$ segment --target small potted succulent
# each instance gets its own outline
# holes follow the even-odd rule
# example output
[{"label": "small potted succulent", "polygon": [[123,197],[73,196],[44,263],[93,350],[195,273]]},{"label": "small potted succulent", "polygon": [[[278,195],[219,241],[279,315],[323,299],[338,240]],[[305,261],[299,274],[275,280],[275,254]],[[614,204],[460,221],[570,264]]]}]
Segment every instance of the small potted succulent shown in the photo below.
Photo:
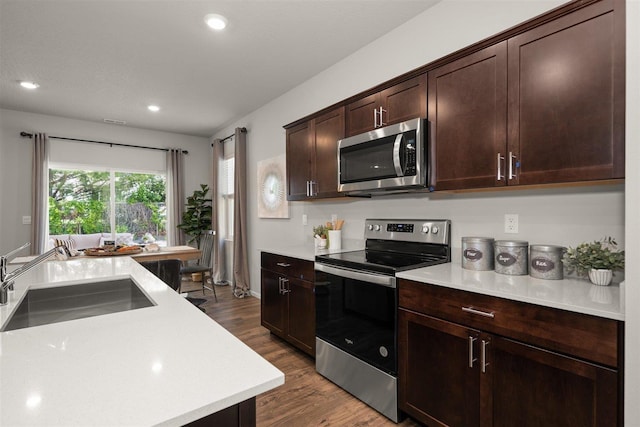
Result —
[{"label": "small potted succulent", "polygon": [[315,240],[317,248],[322,249],[326,248],[327,246],[328,228],[324,225],[320,225],[313,228],[313,236]]},{"label": "small potted succulent", "polygon": [[583,276],[588,275],[593,284],[604,286],[608,285],[611,281],[614,270],[624,270],[625,262],[625,252],[617,249],[617,242],[611,237],[606,237],[601,240],[588,243],[583,243],[574,248],[569,248],[564,256],[564,263],[569,272],[574,271]]}]

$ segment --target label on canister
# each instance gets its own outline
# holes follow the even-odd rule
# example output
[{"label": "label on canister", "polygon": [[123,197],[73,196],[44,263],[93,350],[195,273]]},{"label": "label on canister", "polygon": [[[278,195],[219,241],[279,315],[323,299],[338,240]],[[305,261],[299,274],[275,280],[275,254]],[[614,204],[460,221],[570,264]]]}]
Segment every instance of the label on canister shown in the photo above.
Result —
[{"label": "label on canister", "polygon": [[469,248],[464,250],[464,255],[465,259],[469,261],[474,262],[481,260],[483,258],[483,254],[480,250],[473,248]]},{"label": "label on canister", "polygon": [[536,271],[542,272],[542,273],[551,271],[555,268],[555,264],[552,260],[545,258],[541,257],[537,257],[531,260],[531,268]]},{"label": "label on canister", "polygon": [[516,263],[518,260],[516,257],[509,253],[505,252],[501,252],[497,255],[496,259],[500,265],[505,266],[510,266]]}]

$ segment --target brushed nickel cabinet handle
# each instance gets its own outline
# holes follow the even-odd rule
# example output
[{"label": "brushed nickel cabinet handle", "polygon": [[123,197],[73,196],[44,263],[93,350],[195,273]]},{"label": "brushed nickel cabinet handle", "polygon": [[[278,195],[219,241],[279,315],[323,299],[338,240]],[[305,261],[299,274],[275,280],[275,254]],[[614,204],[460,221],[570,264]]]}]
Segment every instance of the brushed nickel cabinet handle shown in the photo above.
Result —
[{"label": "brushed nickel cabinet handle", "polygon": [[509,152],[509,162],[508,175],[509,173],[508,179],[511,180],[516,178],[516,176],[514,172],[514,167],[513,167],[516,156],[511,152]]},{"label": "brushed nickel cabinet handle", "polygon": [[490,341],[485,340],[481,340],[481,371],[482,373],[486,373],[486,368],[489,364],[487,361],[487,347],[490,343]]},{"label": "brushed nickel cabinet handle", "polygon": [[500,181],[506,177],[502,174],[501,164],[505,157],[501,156],[501,153],[498,153],[497,156],[497,181]]},{"label": "brushed nickel cabinet handle", "polygon": [[291,266],[291,264],[282,262],[278,262],[280,263],[277,263],[277,266],[283,267],[287,268]]},{"label": "brushed nickel cabinet handle", "polygon": [[470,307],[461,307],[462,310],[469,313],[478,315],[486,317],[492,318],[496,317],[494,312],[487,312],[475,309],[476,308]]},{"label": "brushed nickel cabinet handle", "polygon": [[474,342],[475,342],[477,338],[470,336],[468,338],[469,352],[468,350],[469,356],[469,368],[473,368],[473,364],[478,359],[474,357]]},{"label": "brushed nickel cabinet handle", "polygon": [[282,286],[283,288],[282,293],[283,295],[288,293],[292,291],[287,287],[285,287],[285,283],[286,284],[290,281],[286,278],[282,278]]},{"label": "brushed nickel cabinet handle", "polygon": [[373,112],[374,118],[374,128],[376,128],[378,127],[378,123],[377,119],[378,113],[377,109],[374,108]]},{"label": "brushed nickel cabinet handle", "polygon": [[383,113],[387,112],[387,110],[384,110],[381,105],[379,109],[380,110],[379,114],[380,118],[379,126],[381,127],[386,125],[383,120]]}]

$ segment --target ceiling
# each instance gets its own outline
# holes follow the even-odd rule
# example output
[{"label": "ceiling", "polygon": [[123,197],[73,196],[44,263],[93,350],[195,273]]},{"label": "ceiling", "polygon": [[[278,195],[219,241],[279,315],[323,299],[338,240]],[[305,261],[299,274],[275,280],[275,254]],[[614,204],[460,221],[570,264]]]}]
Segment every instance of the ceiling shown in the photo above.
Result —
[{"label": "ceiling", "polygon": [[[305,81],[435,4],[439,0],[291,0],[283,1],[261,0],[200,1],[192,0],[0,0],[0,108],[101,122],[105,119],[126,121],[127,126],[207,137]],[[204,15],[216,12],[227,17],[229,24],[223,32],[214,32],[204,24]],[[17,85],[20,80],[33,80],[41,86],[30,92]],[[148,104],[157,104],[162,108],[157,114],[146,110]]]}]

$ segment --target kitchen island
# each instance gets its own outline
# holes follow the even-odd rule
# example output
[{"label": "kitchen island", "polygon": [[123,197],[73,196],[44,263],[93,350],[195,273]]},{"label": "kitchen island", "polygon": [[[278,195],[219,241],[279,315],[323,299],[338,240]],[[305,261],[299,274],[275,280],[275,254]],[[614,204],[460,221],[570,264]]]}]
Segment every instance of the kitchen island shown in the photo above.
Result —
[{"label": "kitchen island", "polygon": [[46,262],[17,279],[7,305],[0,307],[0,324],[4,325],[29,288],[33,289],[119,278],[132,278],[154,305],[148,307],[4,332],[0,332],[0,425],[62,425],[69,426],[110,425],[183,425],[244,402],[283,383],[285,375],[129,257],[89,258]]}]

